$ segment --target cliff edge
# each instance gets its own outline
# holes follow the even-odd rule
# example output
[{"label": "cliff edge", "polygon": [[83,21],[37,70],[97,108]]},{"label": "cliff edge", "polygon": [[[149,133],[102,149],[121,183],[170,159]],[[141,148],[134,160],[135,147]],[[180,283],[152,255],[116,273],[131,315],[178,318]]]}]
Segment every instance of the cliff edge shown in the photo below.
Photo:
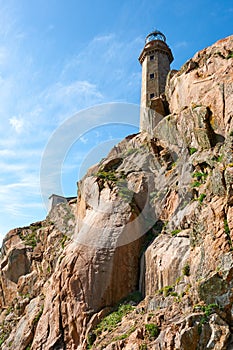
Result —
[{"label": "cliff edge", "polygon": [[233,349],[233,208],[233,152],[233,35],[199,52],[176,73],[168,77],[166,91],[170,114],[163,118],[150,134],[145,132],[129,136],[113,148],[106,159],[91,168],[80,182],[77,203],[61,204],[54,208],[45,220],[24,228],[14,229],[7,234],[3,242],[0,259],[0,342],[2,350],[107,349],[126,349],[143,350],[150,349],[189,350],[204,349]]}]

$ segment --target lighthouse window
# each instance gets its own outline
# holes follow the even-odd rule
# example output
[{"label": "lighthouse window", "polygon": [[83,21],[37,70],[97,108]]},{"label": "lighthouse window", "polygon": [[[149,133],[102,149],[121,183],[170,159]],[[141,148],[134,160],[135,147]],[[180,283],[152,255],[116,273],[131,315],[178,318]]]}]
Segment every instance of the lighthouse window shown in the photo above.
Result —
[{"label": "lighthouse window", "polygon": [[151,73],[150,75],[150,79],[154,79],[154,73]]},{"label": "lighthouse window", "polygon": [[154,59],[154,55],[151,55],[150,57],[150,61],[153,61]]},{"label": "lighthouse window", "polygon": [[150,99],[152,99],[155,95],[156,94],[152,93],[150,95]]}]

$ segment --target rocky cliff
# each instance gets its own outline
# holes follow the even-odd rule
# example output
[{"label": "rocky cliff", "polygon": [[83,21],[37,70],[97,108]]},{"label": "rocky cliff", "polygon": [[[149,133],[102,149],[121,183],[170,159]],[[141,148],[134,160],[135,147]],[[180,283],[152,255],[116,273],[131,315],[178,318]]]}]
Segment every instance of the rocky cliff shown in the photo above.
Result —
[{"label": "rocky cliff", "polygon": [[177,72],[168,77],[166,95],[170,113],[162,119],[150,134],[145,132],[130,136],[114,147],[106,159],[90,169],[80,182],[77,204],[61,204],[53,209],[46,220],[27,227],[10,231],[5,238],[1,249],[0,296],[0,342],[2,350],[103,349],[132,349],[136,350],[155,349],[185,350],[208,349],[233,349],[233,208],[233,153],[233,35],[198,53]]}]

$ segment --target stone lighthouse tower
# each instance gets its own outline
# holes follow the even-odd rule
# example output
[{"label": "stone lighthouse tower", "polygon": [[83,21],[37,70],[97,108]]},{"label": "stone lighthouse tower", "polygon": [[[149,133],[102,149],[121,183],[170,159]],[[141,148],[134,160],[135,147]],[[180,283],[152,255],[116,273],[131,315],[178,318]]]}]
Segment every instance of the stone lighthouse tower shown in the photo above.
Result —
[{"label": "stone lighthouse tower", "polygon": [[152,130],[157,123],[160,116],[156,114],[161,114],[160,121],[162,117],[161,113],[162,101],[160,95],[164,93],[165,89],[167,75],[170,70],[170,64],[173,60],[172,52],[166,43],[166,38],[164,34],[157,30],[156,30],[146,36],[145,45],[139,57],[139,60],[142,66],[142,74],[141,97],[141,102],[140,125],[141,130],[153,131]]}]

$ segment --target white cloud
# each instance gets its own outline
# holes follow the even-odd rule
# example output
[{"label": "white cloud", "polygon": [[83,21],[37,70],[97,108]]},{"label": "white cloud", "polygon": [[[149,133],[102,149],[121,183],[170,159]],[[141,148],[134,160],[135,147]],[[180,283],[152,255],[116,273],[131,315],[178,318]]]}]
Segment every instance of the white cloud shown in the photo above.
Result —
[{"label": "white cloud", "polygon": [[[31,183],[23,181],[15,183],[12,183],[4,186],[4,189],[3,187],[2,191],[6,193],[6,192],[10,192],[12,190],[21,190],[22,188],[31,189],[29,190],[33,189],[36,190],[38,185],[38,181],[34,182],[36,183]],[[38,193],[39,193],[38,189],[37,192]],[[1,189],[0,191],[1,192]]]},{"label": "white cloud", "polygon": [[9,157],[15,156],[16,152],[15,154],[15,151],[8,149],[4,149],[0,150],[0,156],[1,158],[6,157],[8,158]]},{"label": "white cloud", "polygon": [[[79,74],[82,74],[84,66],[85,67],[84,76],[88,75],[87,72],[87,68],[91,71],[95,70],[95,65],[99,70],[99,65],[94,62],[94,56],[97,61],[102,55],[106,56],[106,50],[114,44],[116,40],[114,34],[111,33],[107,35],[98,36],[94,37],[86,46],[85,49],[67,60],[64,65],[61,74],[61,78],[63,78],[70,74],[73,70],[74,74],[78,70]],[[90,57],[93,65],[90,65]]]},{"label": "white cloud", "polygon": [[[124,43],[120,41],[112,34],[94,37],[83,51],[55,64],[52,68],[48,65],[43,69],[37,67],[37,58],[29,55],[18,42],[14,47],[12,38],[20,37],[21,43],[28,38],[28,33],[21,35],[12,22],[10,27],[6,29],[5,33],[14,32],[8,46],[0,40],[0,63],[5,65],[0,74],[1,89],[0,94],[1,109],[0,114],[1,121],[0,132],[3,131],[0,141],[1,172],[0,203],[2,210],[1,227],[9,225],[17,218],[20,226],[23,221],[19,218],[33,216],[34,210],[37,206],[39,212],[40,190],[39,176],[40,160],[46,143],[56,128],[77,112],[91,106],[106,102],[119,100],[118,94],[122,98],[122,92],[128,85],[132,72],[126,73],[131,65],[130,58],[136,55],[132,52],[138,46],[142,46],[136,42]],[[93,123],[98,124],[103,118],[101,109],[100,114],[87,111],[79,122],[87,128],[92,127]],[[74,170],[79,166],[84,156],[80,150],[76,155],[77,159],[66,164],[63,171]],[[72,136],[63,134],[56,149],[58,153],[66,139]],[[88,143],[87,135],[83,134],[80,139],[84,149]],[[129,87],[130,94],[135,89],[136,83]],[[118,115],[110,115],[114,122]],[[53,182],[49,192],[55,191]],[[57,74],[52,73],[55,65],[57,69]],[[46,75],[46,70],[51,69],[51,74]],[[52,171],[48,173],[48,178],[52,177]],[[96,137],[102,137],[97,130]],[[53,30],[53,25],[46,30]],[[35,216],[36,221],[41,217]],[[126,99],[129,94],[125,93]]]},{"label": "white cloud", "polygon": [[42,208],[42,204],[40,202],[36,203],[35,202],[27,203],[21,203],[16,201],[18,200],[14,200],[14,202],[9,203],[5,203],[5,205],[3,207],[5,212],[11,215],[20,217],[21,218],[31,218],[31,214],[26,211],[25,209],[40,209]]},{"label": "white cloud", "polygon": [[24,126],[24,120],[20,117],[18,118],[14,116],[15,117],[10,118],[9,121],[9,122],[12,127],[16,132],[16,133],[20,134],[23,130]]},{"label": "white cloud", "polygon": [[[39,118],[40,124],[47,123],[47,129],[49,124],[55,128],[59,124],[79,111],[91,106],[102,103],[104,100],[104,96],[99,89],[97,85],[93,83],[86,80],[75,80],[66,82],[64,79],[60,78],[57,82],[49,86],[45,91],[41,93],[40,99],[43,106],[44,112],[42,115],[42,120]],[[49,115],[49,118],[45,118],[44,114],[45,115]],[[45,130],[43,127],[43,133]]]},{"label": "white cloud", "polygon": [[84,144],[87,144],[88,140],[88,138],[86,138],[83,136],[78,139]]},{"label": "white cloud", "polygon": [[78,98],[82,98],[84,97],[101,99],[104,97],[103,96],[98,90],[95,84],[91,83],[87,81],[75,81],[68,84],[66,84],[61,82],[57,83],[50,87],[46,97],[48,99],[52,99],[53,102],[59,102],[66,103],[68,102],[75,97]]},{"label": "white cloud", "polygon": [[[112,33],[108,35],[95,37],[86,45],[85,49],[69,59],[65,64],[61,74],[61,79],[65,80],[70,76],[78,76],[82,82],[86,80],[95,85],[98,90],[101,85],[101,93],[103,96],[103,102],[118,101],[135,102],[135,96],[140,95],[140,84],[141,70],[139,62],[138,65],[138,71],[135,73],[135,63],[142,47],[142,38],[138,37],[133,40],[125,42]],[[139,73],[139,78],[135,86],[133,83],[130,87],[129,81],[130,82],[133,75]],[[90,99],[90,105],[93,105],[92,101]]]},{"label": "white cloud", "polygon": [[[39,177],[35,170],[28,167],[27,170],[27,165],[24,167],[21,165],[8,164],[4,174],[8,174],[8,178],[11,178],[11,181],[6,182],[7,178],[6,176],[0,178],[0,181],[5,184],[0,187],[0,193],[12,194],[13,199],[17,193],[22,195],[22,199],[26,193],[40,194],[39,185]],[[0,164],[1,170],[3,164]],[[24,188],[24,192],[20,191]]]},{"label": "white cloud", "polygon": [[184,41],[181,41],[176,43],[172,46],[175,48],[183,48],[188,46],[188,42]]},{"label": "white cloud", "polygon": [[113,33],[111,33],[107,35],[101,35],[94,37],[90,44],[90,45],[95,42],[99,43],[101,42],[105,42],[103,43],[109,42],[109,41],[114,39],[114,37],[115,37]]},{"label": "white cloud", "polygon": [[1,171],[1,175],[3,174],[10,173],[10,172],[14,173],[22,171],[26,170],[25,169],[25,165],[21,164],[9,163],[5,162],[1,162],[0,165]]},{"label": "white cloud", "polygon": [[8,59],[9,59],[8,54],[6,47],[2,46],[1,48],[0,46],[0,65],[5,65],[7,63]]}]

